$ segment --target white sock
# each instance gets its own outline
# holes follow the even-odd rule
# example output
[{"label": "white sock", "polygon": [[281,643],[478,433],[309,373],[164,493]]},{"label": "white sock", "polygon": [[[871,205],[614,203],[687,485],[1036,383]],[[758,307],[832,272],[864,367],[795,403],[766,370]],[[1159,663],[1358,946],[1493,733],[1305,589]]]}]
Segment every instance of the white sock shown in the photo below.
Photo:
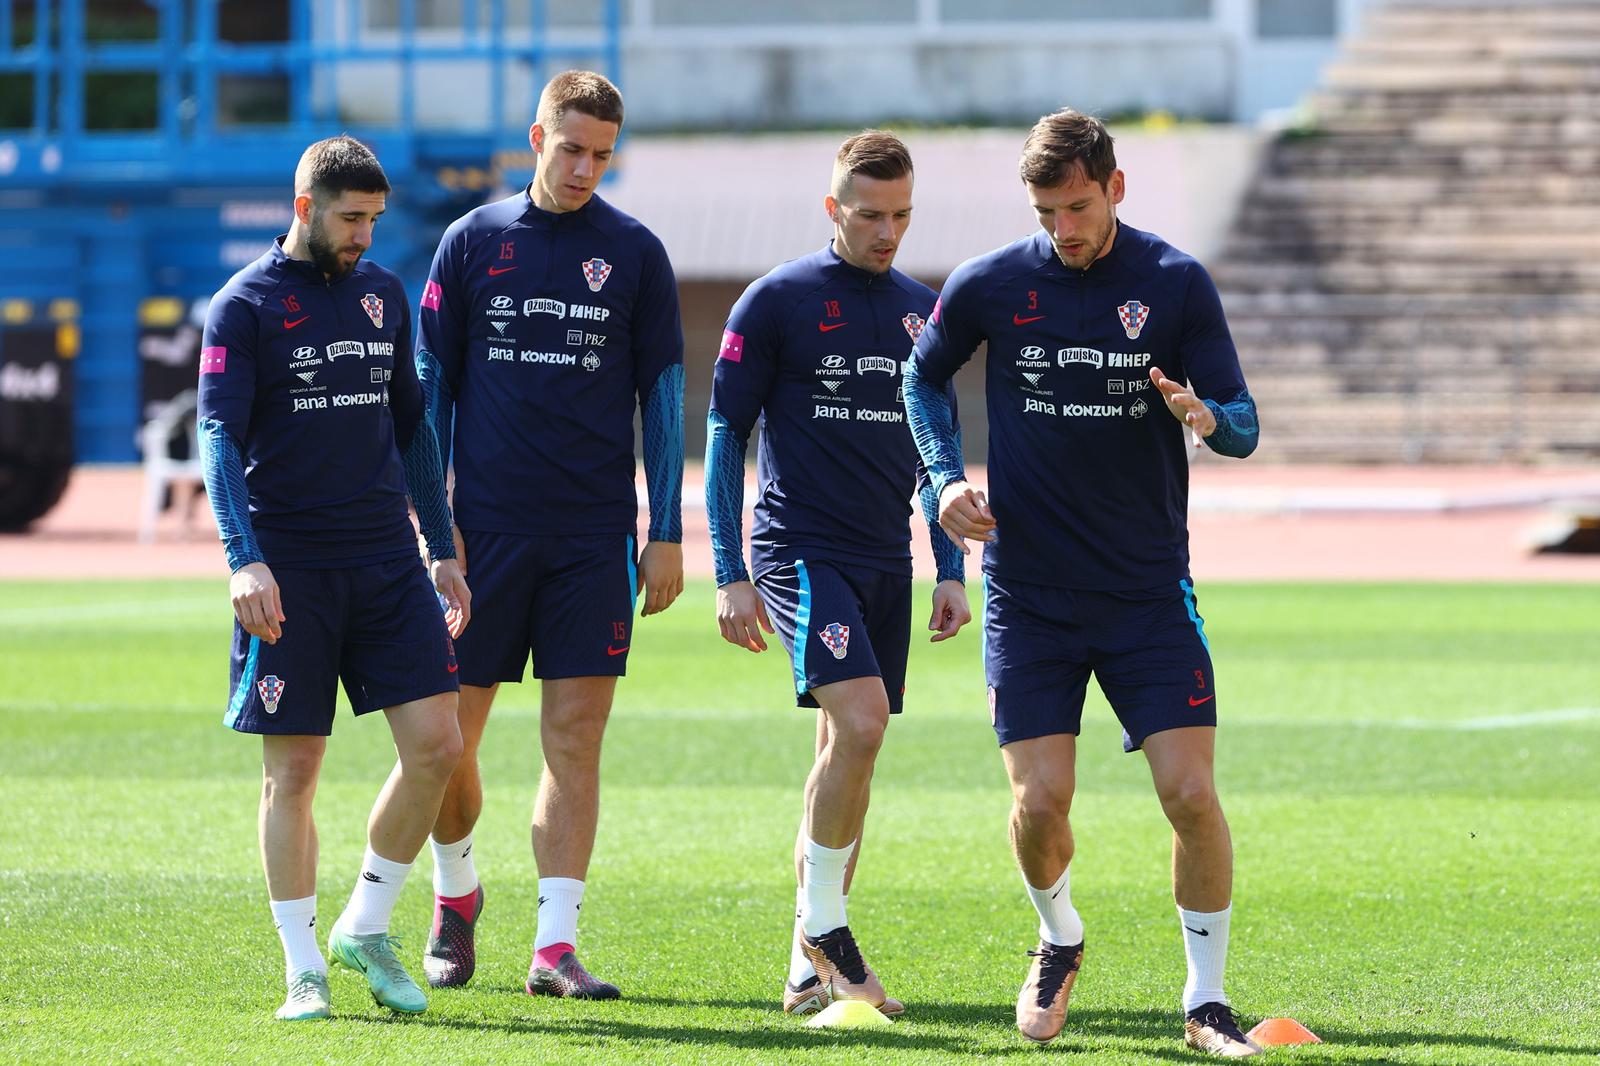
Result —
[{"label": "white sock", "polygon": [[292,980],[294,976],[308,970],[327,974],[327,964],[317,944],[315,924],[316,898],[314,894],[306,898],[284,901],[269,901],[274,923],[284,950],[286,967],[286,980]]},{"label": "white sock", "polygon": [[788,980],[791,985],[798,986],[817,974],[814,967],[800,947],[800,937],[803,932],[801,917],[804,905],[804,889],[797,887],[794,932],[791,942],[791,955]]},{"label": "white sock", "polygon": [[473,893],[478,885],[478,878],[471,855],[473,835],[469,832],[465,837],[453,843],[443,844],[430,836],[430,841],[434,862],[433,884],[436,895],[449,898],[459,898]]},{"label": "white sock", "polygon": [[368,935],[387,932],[391,915],[412,864],[395,862],[377,855],[369,845],[366,849],[360,873],[355,883],[355,887],[344,911],[336,921],[336,926],[344,932],[353,935]]},{"label": "white sock", "polygon": [[1024,883],[1030,898],[1040,917],[1040,936],[1043,941],[1059,946],[1076,946],[1084,941],[1084,928],[1079,914],[1071,902],[1068,866],[1054,885],[1042,889],[1033,887],[1024,874]]},{"label": "white sock", "polygon": [[816,937],[847,924],[843,892],[844,874],[854,847],[853,841],[840,849],[826,848],[807,837],[803,846],[804,878],[801,895],[801,919],[803,931],[811,937]]},{"label": "white sock", "polygon": [[576,947],[578,920],[586,885],[582,880],[554,877],[538,879],[538,896],[539,900],[535,951],[556,944],[566,943]]},{"label": "white sock", "polygon": [[1187,964],[1187,977],[1183,993],[1183,1010],[1187,1012],[1205,1003],[1212,1002],[1229,1003],[1222,987],[1227,954],[1231,903],[1228,907],[1215,913],[1198,912],[1177,908],[1184,931],[1183,935]]}]

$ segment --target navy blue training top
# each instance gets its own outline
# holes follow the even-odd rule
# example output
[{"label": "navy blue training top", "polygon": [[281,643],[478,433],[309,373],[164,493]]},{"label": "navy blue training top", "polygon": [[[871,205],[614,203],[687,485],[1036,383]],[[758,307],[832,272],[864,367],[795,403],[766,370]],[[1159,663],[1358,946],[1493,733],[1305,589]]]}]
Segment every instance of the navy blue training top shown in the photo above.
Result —
[{"label": "navy blue training top", "polygon": [[910,575],[911,567],[909,518],[921,463],[906,422],[902,387],[904,363],[936,300],[934,291],[894,269],[879,275],[843,261],[830,246],[782,265],[749,286],[730,313],[715,369],[711,405],[712,416],[725,419],[741,442],[747,440],[759,415],[764,417],[758,455],[759,490],[752,533],[752,563],[756,577],[794,558],[838,560]]},{"label": "navy blue training top", "polygon": [[421,303],[419,349],[436,358],[454,406],[455,521],[463,529],[529,535],[576,535],[635,531],[634,412],[671,368],[683,366],[683,342],[676,282],[662,242],[641,223],[595,196],[575,212],[551,213],[536,206],[526,191],[476,209],[451,224],[437,250]]},{"label": "navy blue training top", "polygon": [[422,398],[411,353],[412,333],[409,303],[399,278],[385,268],[362,259],[345,277],[329,282],[315,264],[287,256],[280,237],[260,258],[234,275],[210,302],[204,329],[199,381],[198,418],[218,422],[242,449],[251,523],[268,565],[318,569],[360,565],[417,552],[400,457],[422,419]]},{"label": "navy blue training top", "polygon": [[996,539],[985,548],[983,570],[1000,577],[1053,586],[1097,590],[1143,590],[1184,579],[1188,573],[1188,429],[1171,415],[1148,377],[1151,366],[1219,405],[1249,396],[1214,284],[1199,262],[1153,235],[1119,223],[1111,251],[1082,271],[1065,267],[1044,230],[964,263],[951,276],[913,354],[917,373],[930,387],[943,387],[983,341],[987,341],[986,394],[989,420],[988,497],[997,524]]}]

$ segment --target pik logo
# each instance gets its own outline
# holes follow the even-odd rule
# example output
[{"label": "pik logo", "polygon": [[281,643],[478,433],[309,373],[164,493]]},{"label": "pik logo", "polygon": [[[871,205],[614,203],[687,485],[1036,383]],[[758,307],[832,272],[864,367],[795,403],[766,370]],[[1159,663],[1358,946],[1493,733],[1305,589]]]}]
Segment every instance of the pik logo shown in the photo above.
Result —
[{"label": "pik logo", "polygon": [[599,293],[612,271],[612,266],[599,258],[592,258],[582,264],[583,275],[591,291]]},{"label": "pik logo", "polygon": [[1137,339],[1149,316],[1150,308],[1136,300],[1130,300],[1117,308],[1118,316],[1128,339]]},{"label": "pik logo", "polygon": [[360,304],[376,329],[383,329],[383,301],[376,294],[368,293],[361,298]]},{"label": "pik logo", "polygon": [[601,361],[598,355],[594,351],[589,351],[583,359],[581,364],[585,370],[592,372],[597,371],[601,365]]},{"label": "pik logo", "polygon": [[286,687],[285,682],[275,675],[269,675],[257,681],[257,689],[267,714],[275,714],[282,698]]},{"label": "pik logo", "polygon": [[907,313],[901,320],[904,328],[914,343],[919,339],[926,323],[922,317],[915,313]]},{"label": "pik logo", "polygon": [[849,627],[833,621],[818,632],[824,644],[833,655],[836,660],[843,660],[848,653]]},{"label": "pik logo", "polygon": [[1148,405],[1141,399],[1136,399],[1129,409],[1131,416],[1136,419],[1142,418],[1149,410]]}]

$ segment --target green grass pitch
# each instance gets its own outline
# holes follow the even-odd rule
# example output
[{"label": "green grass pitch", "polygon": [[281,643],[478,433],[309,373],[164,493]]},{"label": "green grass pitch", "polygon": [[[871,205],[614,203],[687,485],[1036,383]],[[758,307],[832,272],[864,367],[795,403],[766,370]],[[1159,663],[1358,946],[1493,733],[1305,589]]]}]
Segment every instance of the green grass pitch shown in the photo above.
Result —
[{"label": "green grass pitch", "polygon": [[[790,705],[781,647],[758,658],[717,638],[709,583],[695,582],[667,615],[642,621],[607,739],[601,825],[579,946],[589,966],[625,989],[617,1004],[532,1000],[522,994],[537,895],[526,833],[538,760],[533,685],[504,690],[483,751],[488,794],[476,850],[488,892],[477,977],[468,989],[437,993],[427,1014],[402,1020],[376,1007],[350,971],[333,971],[335,1021],[291,1027],[271,1021],[283,984],[254,838],[260,744],[222,728],[229,613],[224,583],[0,583],[0,1062],[706,1062],[923,1063],[1055,1054],[1097,1064],[1187,1060],[1176,1011],[1184,961],[1167,877],[1169,838],[1140,757],[1121,754],[1119,729],[1097,693],[1091,696],[1080,752],[1073,893],[1087,924],[1088,952],[1064,1035],[1042,1050],[1015,1034],[1011,1010],[1037,927],[1006,846],[1007,789],[985,710],[976,632],[914,652],[906,715],[894,722],[878,770],[851,920],[868,958],[909,1011],[890,1031],[810,1031],[777,1010],[793,904],[789,858],[814,721]],[[1328,1042],[1270,1054],[1274,1062],[1592,1063],[1600,1040],[1600,587],[1223,585],[1200,588],[1220,689],[1219,780],[1238,855],[1229,991],[1244,1016],[1293,1015]],[[343,905],[362,850],[365,814],[393,756],[382,721],[338,719],[317,801],[322,861],[318,888],[324,928]],[[414,973],[430,921],[429,859],[421,858],[395,916]]]}]

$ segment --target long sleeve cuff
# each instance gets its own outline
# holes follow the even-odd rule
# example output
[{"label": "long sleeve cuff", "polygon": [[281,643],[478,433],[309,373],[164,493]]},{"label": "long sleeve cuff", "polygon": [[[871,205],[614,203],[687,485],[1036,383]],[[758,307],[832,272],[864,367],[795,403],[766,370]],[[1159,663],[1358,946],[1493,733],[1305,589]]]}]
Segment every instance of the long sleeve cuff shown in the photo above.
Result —
[{"label": "long sleeve cuff", "polygon": [[744,477],[747,443],[721,414],[713,410],[707,418],[708,435],[705,468],[706,509],[717,585],[722,586],[733,582],[750,580],[743,558],[742,528]]},{"label": "long sleeve cuff", "polygon": [[224,547],[230,570],[235,571],[246,565],[264,561],[249,515],[249,502],[242,454],[237,443],[221,422],[210,418],[200,418],[197,426],[204,482]]},{"label": "long sleeve cuff", "polygon": [[682,485],[684,461],[684,437],[683,414],[684,370],[682,364],[672,364],[661,372],[644,403],[642,411],[644,465],[650,513],[648,540],[678,543],[682,542]]},{"label": "long sleeve cuff", "polygon": [[[919,487],[919,498],[929,533],[931,550],[936,564],[936,576],[938,581],[953,580],[964,582],[964,555],[955,543],[945,532],[939,523],[939,493],[930,478]],[[955,433],[955,448],[958,455],[961,451],[961,435],[958,429]]]},{"label": "long sleeve cuff", "polygon": [[1213,400],[1204,401],[1216,420],[1216,429],[1204,441],[1215,453],[1236,458],[1248,457],[1255,449],[1259,438],[1259,424],[1254,400],[1247,391],[1225,404],[1220,404]]}]

